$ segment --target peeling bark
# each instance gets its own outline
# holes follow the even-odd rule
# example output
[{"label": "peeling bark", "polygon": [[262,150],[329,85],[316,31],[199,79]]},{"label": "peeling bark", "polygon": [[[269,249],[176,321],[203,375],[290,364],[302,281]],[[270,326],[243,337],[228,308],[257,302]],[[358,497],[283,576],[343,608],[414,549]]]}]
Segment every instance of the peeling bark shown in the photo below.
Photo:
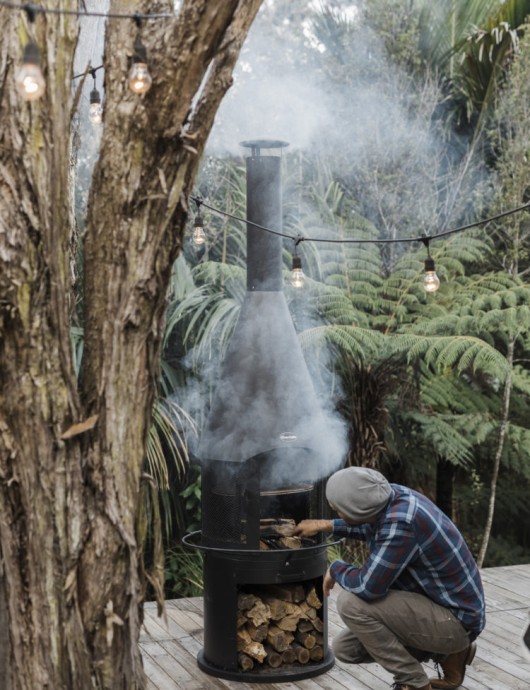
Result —
[{"label": "peeling bark", "polygon": [[[26,21],[24,14],[0,8],[4,37],[0,49],[0,486],[0,555],[4,570],[13,690],[142,689],[144,680],[138,645],[144,589],[139,577],[135,523],[140,491],[140,476],[156,383],[158,358],[164,322],[165,298],[173,261],[179,252],[186,220],[188,199],[216,110],[230,82],[235,61],[261,0],[185,0],[176,19],[144,23],[140,33],[150,55],[150,69],[155,77],[152,89],[142,98],[129,93],[125,79],[135,34],[133,22],[109,21],[105,49],[106,109],[101,151],[91,190],[85,242],[84,297],[85,351],[79,390],[73,369],[69,331],[73,301],[69,254],[72,229],[68,173],[72,62],[78,30],[76,16],[39,14],[34,27],[43,53],[47,87],[43,100],[22,104],[13,90],[13,74]],[[140,12],[169,10],[169,3],[143,1],[134,8]],[[75,0],[56,0],[53,7],[76,8]],[[129,3],[111,2],[111,12],[130,10]]]}]

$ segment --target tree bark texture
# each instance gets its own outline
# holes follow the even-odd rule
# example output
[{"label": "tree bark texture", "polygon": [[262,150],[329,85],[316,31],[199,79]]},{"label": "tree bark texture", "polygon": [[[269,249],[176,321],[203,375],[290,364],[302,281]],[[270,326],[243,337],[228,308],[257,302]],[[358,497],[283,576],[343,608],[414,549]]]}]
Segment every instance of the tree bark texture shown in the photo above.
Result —
[{"label": "tree bark texture", "polygon": [[[70,253],[72,229],[69,183],[69,136],[73,105],[71,75],[79,22],[75,16],[38,13],[33,30],[43,58],[47,92],[39,102],[23,103],[14,92],[13,77],[29,25],[24,13],[0,8],[4,37],[0,46],[0,191],[0,548],[11,654],[0,653],[12,675],[14,690],[133,689],[145,686],[138,644],[144,588],[139,576],[135,526],[145,445],[155,391],[167,287],[172,265],[180,249],[188,209],[187,201],[216,111],[231,81],[233,67],[261,0],[184,0],[176,18],[145,22],[139,30],[148,54],[154,86],[142,97],[129,92],[126,78],[137,30],[133,20],[108,20],[105,50],[105,120],[99,161],[93,177],[84,244],[83,308],[85,343],[80,383],[76,382],[71,354],[70,327],[74,305]],[[134,5],[137,12],[166,12],[171,3],[144,1]],[[57,0],[46,7],[78,9],[75,0]],[[111,2],[110,12],[131,12],[129,2]]]}]

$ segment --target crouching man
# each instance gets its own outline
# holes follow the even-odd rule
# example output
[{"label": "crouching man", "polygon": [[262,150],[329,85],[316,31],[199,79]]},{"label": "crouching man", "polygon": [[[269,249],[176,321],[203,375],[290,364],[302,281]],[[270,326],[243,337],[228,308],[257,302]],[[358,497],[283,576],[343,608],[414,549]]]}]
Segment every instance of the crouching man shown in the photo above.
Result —
[{"label": "crouching man", "polygon": [[[454,689],[462,684],[467,666],[474,657],[477,637],[485,626],[485,606],[483,589],[478,568],[462,536],[451,520],[423,495],[404,486],[389,483],[380,472],[366,468],[350,467],[337,472],[327,481],[326,498],[340,519],[330,520],[304,520],[297,525],[295,534],[303,537],[330,531],[334,536],[365,541],[370,552],[362,568],[334,560],[324,578],[324,593],[328,596],[336,581],[342,589],[337,600],[337,608],[346,628],[333,640],[333,651],[339,660],[349,663],[376,661],[394,676],[396,690]],[[431,658],[438,662],[444,677],[429,679],[420,663]]]}]

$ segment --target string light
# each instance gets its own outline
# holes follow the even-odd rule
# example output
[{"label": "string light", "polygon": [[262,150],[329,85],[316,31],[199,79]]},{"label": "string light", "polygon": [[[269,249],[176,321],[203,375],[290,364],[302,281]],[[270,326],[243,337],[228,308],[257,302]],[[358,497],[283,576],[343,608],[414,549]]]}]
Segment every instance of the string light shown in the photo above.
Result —
[{"label": "string light", "polygon": [[298,255],[297,250],[298,245],[304,238],[299,236],[295,242],[294,251],[292,262],[291,285],[295,288],[300,289],[304,286],[305,276],[302,267],[302,261],[300,256]]},{"label": "string light", "polygon": [[[130,89],[137,94],[144,94],[150,89],[152,82],[152,78],[149,72],[147,64],[147,53],[146,49],[138,35],[135,41],[134,48],[134,53],[132,59],[132,65],[129,72],[128,79]],[[134,19],[139,31],[141,27],[141,21],[139,15],[135,15]]]},{"label": "string light", "polygon": [[89,119],[91,123],[97,125],[101,124],[102,120],[102,110],[101,99],[100,94],[96,87],[96,78],[95,74],[96,70],[92,68],[91,73],[93,80],[93,88],[90,93]]},{"label": "string light", "polygon": [[[22,60],[22,64],[17,71],[15,77],[15,82],[18,93],[25,101],[34,101],[40,98],[43,94],[45,90],[45,81],[40,66],[40,53],[36,44],[31,40],[24,48]],[[34,24],[36,11],[31,5],[24,6],[30,26]]]},{"label": "string light", "polygon": [[[455,234],[496,221],[522,211],[530,210],[530,202],[518,207],[516,207],[479,221],[431,235],[428,238],[424,235],[417,237],[381,239],[332,239],[328,238],[295,236],[277,231],[214,207],[195,197],[191,197],[192,201],[198,202],[211,211],[221,216],[245,223],[263,231],[292,240],[295,244],[292,269],[301,270],[301,260],[296,253],[296,247],[301,241],[343,244],[387,244],[421,242],[426,246],[429,255],[425,261],[425,268],[424,287],[427,292],[435,292],[441,283],[436,273],[434,261],[430,255],[429,248],[430,241]],[[295,258],[297,259],[295,267]]]},{"label": "string light", "polygon": [[192,238],[194,244],[198,246],[203,245],[206,241],[206,235],[204,229],[204,222],[200,212],[201,200],[195,199],[197,207],[197,214],[195,218]]},{"label": "string light", "polygon": [[426,292],[433,293],[439,289],[440,285],[440,280],[435,269],[435,263],[430,254],[430,247],[429,249],[430,238],[423,236],[422,241],[427,250],[427,257],[424,263],[425,272],[423,280],[423,286]]}]

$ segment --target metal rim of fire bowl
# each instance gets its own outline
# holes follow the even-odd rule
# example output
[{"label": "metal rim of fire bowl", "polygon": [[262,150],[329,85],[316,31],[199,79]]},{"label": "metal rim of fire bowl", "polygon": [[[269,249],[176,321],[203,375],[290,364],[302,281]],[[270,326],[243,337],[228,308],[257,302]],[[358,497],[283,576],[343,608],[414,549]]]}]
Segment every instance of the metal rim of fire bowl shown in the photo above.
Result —
[{"label": "metal rim of fire bowl", "polygon": [[[223,553],[229,552],[235,554],[270,553],[269,551],[261,549],[244,549],[217,547],[212,547],[201,544],[193,543],[193,539],[202,535],[202,530],[197,530],[183,536],[181,540],[187,547],[202,551],[218,552]],[[303,551],[304,553],[311,550],[321,550],[338,544],[344,541],[344,537],[337,540],[309,546],[305,546],[300,549],[284,548],[285,549],[275,548],[272,552],[276,554],[298,552]]]}]

